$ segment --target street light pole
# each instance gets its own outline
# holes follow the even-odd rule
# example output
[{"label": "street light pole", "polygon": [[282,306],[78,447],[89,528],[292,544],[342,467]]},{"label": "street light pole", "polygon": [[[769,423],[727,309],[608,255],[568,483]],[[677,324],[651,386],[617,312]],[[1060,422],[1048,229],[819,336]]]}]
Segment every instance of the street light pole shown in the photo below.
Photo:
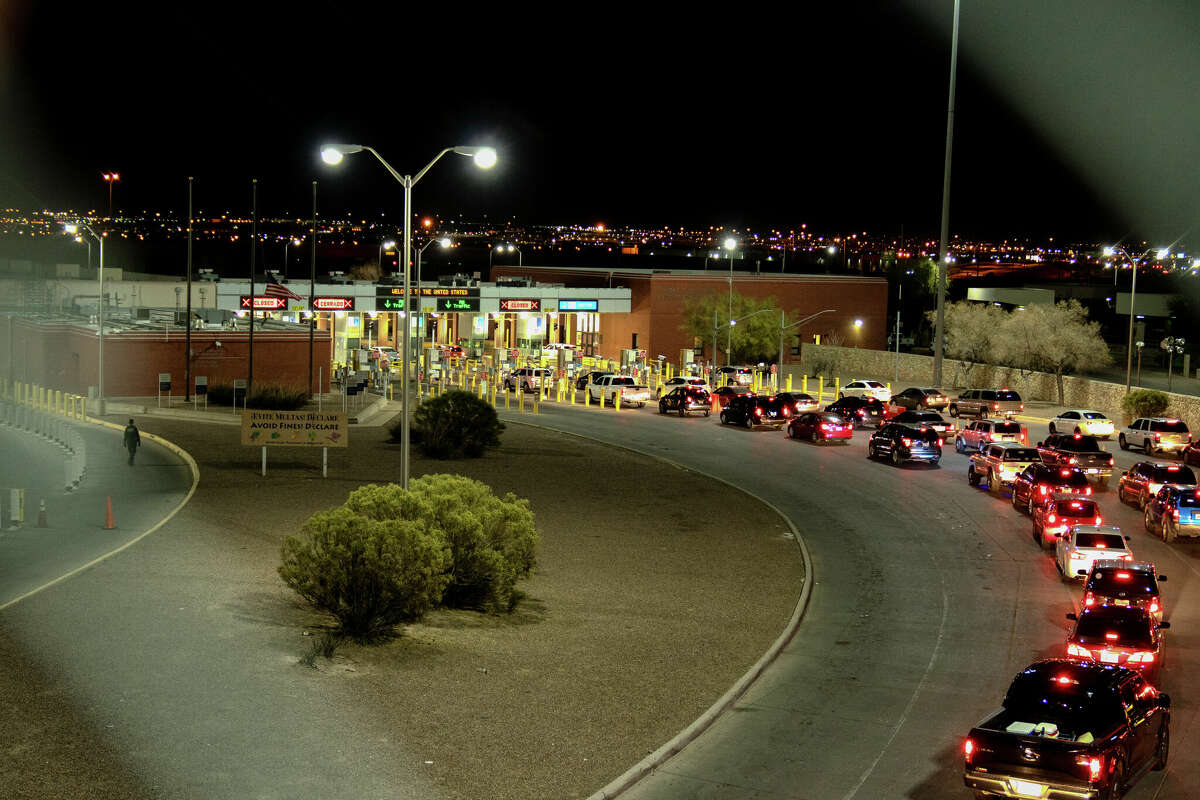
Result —
[{"label": "street light pole", "polygon": [[410,429],[411,404],[408,391],[412,317],[411,308],[410,266],[412,245],[411,212],[411,196],[413,186],[446,154],[452,152],[473,158],[477,166],[487,169],[496,163],[496,152],[492,147],[458,146],[444,148],[415,175],[401,175],[372,147],[355,144],[328,144],[321,147],[321,158],[328,164],[334,165],[340,162],[345,155],[365,151],[371,153],[381,164],[404,188],[403,288],[405,321],[402,339],[402,395],[403,399],[401,449],[402,488],[408,489],[409,479]]},{"label": "street light pole", "polygon": [[960,0],[954,0],[947,117],[938,259],[937,297],[935,331],[933,375],[933,386],[942,387],[942,381],[945,327],[945,307],[947,275],[948,271],[947,262],[949,199],[951,184],[951,172],[957,60],[960,8]]},{"label": "street light pole", "polygon": [[[451,239],[447,237],[441,237],[437,239],[431,239],[418,249],[416,261],[416,305],[415,309],[419,339],[417,346],[418,357],[416,361],[416,369],[419,373],[421,366],[421,358],[424,354],[425,328],[423,314],[422,289],[422,256],[425,249],[435,242],[439,243],[441,247],[445,248],[451,246]],[[419,397],[421,394],[421,385],[418,379],[417,391]]]},{"label": "street light pole", "polygon": [[378,264],[378,268],[381,279],[384,275],[382,267],[382,257],[384,250],[393,248],[396,244],[394,240],[388,240],[381,243],[379,249]]},{"label": "street light pole", "polygon": [[724,246],[729,252],[729,290],[728,294],[729,316],[730,324],[727,333],[727,339],[726,366],[731,366],[731,337],[733,324],[732,307],[733,281],[733,252],[736,246],[736,241],[732,237],[725,239]]},{"label": "street light pole", "polygon": [[[1107,246],[1103,251],[1106,256],[1121,254],[1130,264],[1132,271],[1131,291],[1127,343],[1127,365],[1125,387],[1125,394],[1128,395],[1130,391],[1132,372],[1133,333],[1135,314],[1137,263],[1152,252],[1154,248],[1149,249],[1144,252],[1135,261],[1122,246]],[[1165,257],[1170,250],[1164,249],[1157,249],[1157,255],[1160,259]]]},{"label": "street light pole", "polygon": [[781,310],[781,320],[779,346],[779,361],[778,370],[779,380],[782,381],[784,352],[784,335],[787,330],[791,329],[810,321],[821,315],[829,313],[836,313],[837,309],[826,309],[803,318],[796,322],[786,326],[786,313]]}]

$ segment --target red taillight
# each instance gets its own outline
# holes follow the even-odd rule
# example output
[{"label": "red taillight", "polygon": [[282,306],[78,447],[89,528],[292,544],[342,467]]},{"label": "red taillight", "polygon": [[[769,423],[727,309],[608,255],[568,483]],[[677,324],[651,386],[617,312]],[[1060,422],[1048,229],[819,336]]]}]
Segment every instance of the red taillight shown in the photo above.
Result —
[{"label": "red taillight", "polygon": [[1057,518],[1055,514],[1050,514],[1048,518],[1048,523],[1053,524],[1057,522]]},{"label": "red taillight", "polygon": [[912,443],[911,439],[906,438],[901,439],[903,446],[907,447],[911,447]]},{"label": "red taillight", "polygon": [[1048,493],[1048,489],[1049,488],[1044,485],[1039,485],[1040,494],[1045,495],[1049,494]]},{"label": "red taillight", "polygon": [[1152,600],[1150,604],[1149,609],[1150,613],[1159,613],[1160,607],[1158,600]]},{"label": "red taillight", "polygon": [[1155,441],[1160,441],[1161,439],[1161,434],[1159,433],[1155,433],[1154,436]]},{"label": "red taillight", "polygon": [[1131,663],[1149,664],[1155,662],[1155,653],[1147,651],[1142,651],[1130,655],[1126,662]]},{"label": "red taillight", "polygon": [[966,762],[970,763],[972,759],[974,750],[974,742],[969,738],[964,741],[964,757]]},{"label": "red taillight", "polygon": [[1067,650],[1069,656],[1091,660],[1093,657],[1090,650],[1073,643],[1069,643]]},{"label": "red taillight", "polygon": [[1077,464],[1077,458],[1073,457],[1071,457],[1068,461],[1069,464],[1073,465]]},{"label": "red taillight", "polygon": [[1114,457],[1110,455],[1108,461],[1108,465],[1113,467],[1114,463]]},{"label": "red taillight", "polygon": [[1084,601],[1084,605],[1088,607],[1093,606],[1095,602],[1095,598],[1092,592],[1088,592],[1085,596]]},{"label": "red taillight", "polygon": [[998,404],[994,404],[993,406],[993,410],[999,410],[999,406]]},{"label": "red taillight", "polygon": [[1098,526],[1102,524],[1102,516],[1098,515],[1095,517],[1095,521],[1094,524]]},{"label": "red taillight", "polygon": [[1119,638],[1117,632],[1106,632],[1105,636],[1106,640],[1115,641]]},{"label": "red taillight", "polygon": [[801,403],[798,402],[794,404],[794,410],[798,413],[801,409]]},{"label": "red taillight", "polygon": [[822,423],[819,427],[823,430],[831,430],[831,425],[827,423]]},{"label": "red taillight", "polygon": [[938,446],[940,447],[944,446],[944,439],[943,439],[939,437],[938,442]]},{"label": "red taillight", "polygon": [[1176,522],[1179,521],[1180,517],[1180,512],[1178,509],[1174,509],[1172,512],[1173,517]]},{"label": "red taillight", "polygon": [[1132,575],[1128,572],[1116,572],[1115,577],[1119,580],[1129,580]]},{"label": "red taillight", "polygon": [[1103,770],[1103,759],[1099,757],[1093,757],[1088,761],[1089,775],[1089,782],[1097,782],[1101,779]]},{"label": "red taillight", "polygon": [[1093,491],[1091,486],[1089,485],[1085,490],[1085,495],[1088,496],[1092,495]]}]

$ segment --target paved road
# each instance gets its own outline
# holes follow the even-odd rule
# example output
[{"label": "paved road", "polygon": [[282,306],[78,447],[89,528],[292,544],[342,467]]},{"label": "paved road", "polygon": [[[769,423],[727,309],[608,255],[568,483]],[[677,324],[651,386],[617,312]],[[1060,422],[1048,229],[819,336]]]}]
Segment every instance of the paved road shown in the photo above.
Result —
[{"label": "paved road", "polygon": [[[966,485],[966,458],[947,446],[941,468],[895,467],[865,459],[865,431],[846,447],[821,447],[787,440],[782,433],[723,427],[714,418],[659,417],[653,407],[618,411],[544,404],[538,417],[501,411],[503,417],[581,434],[654,453],[744,487],[776,505],[798,525],[812,553],[816,585],[798,636],[737,705],[686,749],[623,796],[640,800],[691,798],[962,798],[960,747],[964,732],[998,704],[1012,676],[1032,660],[1062,654],[1068,624],[1063,615],[1074,608],[1081,590],[1060,581],[1052,562],[1032,541],[1028,519],[1014,511],[1008,502]],[[1200,544],[1184,541],[1169,546],[1144,534],[1138,510],[1120,504],[1111,490],[1099,496],[1106,517],[1132,535],[1135,555],[1155,561],[1169,577],[1164,594],[1171,622],[1164,688],[1173,694],[1173,748],[1169,770],[1145,777],[1129,798],[1194,798],[1200,737],[1196,722],[1197,645]],[[1117,467],[1129,467],[1138,457],[1118,452]],[[1045,422],[1029,421],[1035,440],[1045,434]],[[720,509],[702,509],[705,518],[719,517]]]},{"label": "paved road", "polygon": [[[191,472],[174,454],[147,439],[137,455],[135,467],[129,468],[119,432],[88,424],[76,427],[84,439],[89,465],[88,475],[78,490],[70,494],[63,490],[66,453],[62,448],[37,435],[0,425],[0,447],[6,456],[0,460],[0,488],[25,488],[25,524],[21,529],[0,534],[0,607],[127,543],[165,517],[185,496],[191,483]],[[105,531],[106,499],[112,499],[116,528]],[[47,507],[47,528],[36,528],[39,504],[44,499]]]}]

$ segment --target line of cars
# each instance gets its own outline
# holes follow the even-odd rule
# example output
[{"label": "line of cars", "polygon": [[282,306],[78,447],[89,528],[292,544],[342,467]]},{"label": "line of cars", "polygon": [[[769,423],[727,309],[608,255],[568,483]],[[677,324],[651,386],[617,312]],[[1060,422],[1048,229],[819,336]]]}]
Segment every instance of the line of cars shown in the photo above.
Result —
[{"label": "line of cars", "polygon": [[[1047,438],[1032,448],[1027,441],[982,439],[968,462],[968,483],[1000,495],[1007,486],[1013,508],[1030,516],[1032,538],[1043,548],[1053,545],[1055,567],[1064,581],[1084,580],[1078,611],[1065,614],[1071,625],[1062,656],[1035,662],[1015,677],[999,710],[974,727],[963,742],[964,782],[978,797],[1117,798],[1148,770],[1166,768],[1170,743],[1170,698],[1156,688],[1164,658],[1164,632],[1171,624],[1163,619],[1160,583],[1166,580],[1152,562],[1136,560],[1127,535],[1106,521],[1092,486],[1102,490],[1113,473],[1114,458],[1098,446],[1097,436],[1112,437],[1116,427],[1096,412],[1068,411],[1052,420]],[[1183,520],[1200,528],[1200,501],[1191,470],[1182,465],[1140,461],[1118,478],[1117,497],[1145,509],[1147,530]],[[1179,506],[1180,499],[1198,508],[1194,524],[1190,505]],[[956,440],[960,452],[971,446]]]}]

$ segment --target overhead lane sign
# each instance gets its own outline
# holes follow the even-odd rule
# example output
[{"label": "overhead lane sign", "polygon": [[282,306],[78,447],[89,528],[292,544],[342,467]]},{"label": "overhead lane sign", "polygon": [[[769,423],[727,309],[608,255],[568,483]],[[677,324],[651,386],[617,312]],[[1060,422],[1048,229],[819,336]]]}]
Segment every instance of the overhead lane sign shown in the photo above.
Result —
[{"label": "overhead lane sign", "polygon": [[286,310],[287,306],[287,298],[283,297],[269,296],[248,296],[244,295],[240,297],[240,308],[248,310],[263,311]]},{"label": "overhead lane sign", "polygon": [[501,298],[499,302],[500,310],[504,312],[537,312],[541,311],[541,299],[515,298]]},{"label": "overhead lane sign", "polygon": [[312,310],[319,311],[351,311],[355,310],[355,298],[351,296],[321,296],[312,298],[311,305]]},{"label": "overhead lane sign", "polygon": [[558,302],[558,310],[561,312],[594,312],[598,311],[598,300],[594,299],[560,299]]}]

